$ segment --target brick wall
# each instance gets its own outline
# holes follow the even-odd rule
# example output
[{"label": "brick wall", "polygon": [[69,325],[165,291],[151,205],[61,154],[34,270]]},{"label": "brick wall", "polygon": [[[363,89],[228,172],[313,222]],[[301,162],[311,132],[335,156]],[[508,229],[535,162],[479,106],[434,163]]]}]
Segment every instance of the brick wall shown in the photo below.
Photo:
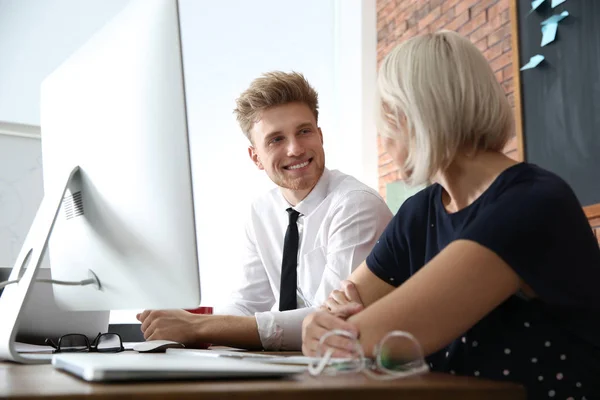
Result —
[{"label": "brick wall", "polygon": [[[378,65],[395,45],[418,34],[433,32],[443,29],[456,31],[467,37],[480,49],[490,62],[498,80],[504,88],[512,106],[514,102],[510,15],[509,10],[509,0],[377,0],[377,26],[378,34],[377,53]],[[378,168],[379,176],[379,193],[385,197],[386,184],[399,179],[397,168],[378,142],[379,158]],[[505,153],[512,157],[517,158],[515,134],[506,147]]]},{"label": "brick wall", "polygon": [[[453,30],[469,38],[485,55],[508,97],[510,104],[514,106],[514,95],[510,15],[509,0],[377,0],[377,58],[378,66],[381,61],[395,45],[418,34],[433,32],[442,29]],[[397,168],[378,142],[379,160],[378,164],[379,180],[379,192],[385,199],[386,193],[386,184],[399,180]],[[513,136],[506,147],[504,153],[517,160],[516,138],[513,132]],[[600,217],[589,219],[600,244]]]}]

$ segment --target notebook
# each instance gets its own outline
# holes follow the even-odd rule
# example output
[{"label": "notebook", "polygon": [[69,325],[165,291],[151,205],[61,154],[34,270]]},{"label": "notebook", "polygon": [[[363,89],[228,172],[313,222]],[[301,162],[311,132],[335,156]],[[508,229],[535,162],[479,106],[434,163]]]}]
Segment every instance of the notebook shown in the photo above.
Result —
[{"label": "notebook", "polygon": [[125,351],[120,353],[63,353],[55,354],[52,358],[52,365],[57,369],[62,370],[90,382],[129,381],[191,379],[237,378],[256,377],[282,377],[305,372],[307,367],[284,365],[268,364],[238,359],[214,357],[199,357],[182,354],[162,353],[138,353]]}]

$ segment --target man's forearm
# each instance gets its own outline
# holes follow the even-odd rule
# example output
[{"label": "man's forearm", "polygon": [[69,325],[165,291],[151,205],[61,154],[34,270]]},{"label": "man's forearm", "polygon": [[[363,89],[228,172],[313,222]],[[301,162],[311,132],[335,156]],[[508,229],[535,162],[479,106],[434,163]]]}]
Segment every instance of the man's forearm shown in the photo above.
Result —
[{"label": "man's forearm", "polygon": [[219,345],[243,348],[248,349],[262,349],[262,345],[258,331],[256,320],[254,316],[241,316],[215,315],[207,318],[203,318],[197,329],[198,339],[198,343],[210,343],[214,345]]}]

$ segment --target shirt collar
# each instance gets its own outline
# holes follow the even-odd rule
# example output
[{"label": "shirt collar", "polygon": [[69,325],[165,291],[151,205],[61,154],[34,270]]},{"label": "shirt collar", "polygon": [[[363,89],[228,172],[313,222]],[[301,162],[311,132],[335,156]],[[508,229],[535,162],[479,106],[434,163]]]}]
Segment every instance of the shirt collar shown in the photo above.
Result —
[{"label": "shirt collar", "polygon": [[[293,208],[305,217],[311,214],[316,208],[327,196],[330,178],[330,171],[326,168],[324,168],[322,175],[315,186],[307,196]],[[284,197],[280,190],[279,190],[281,201],[282,199],[282,206],[285,210],[291,206]]]}]

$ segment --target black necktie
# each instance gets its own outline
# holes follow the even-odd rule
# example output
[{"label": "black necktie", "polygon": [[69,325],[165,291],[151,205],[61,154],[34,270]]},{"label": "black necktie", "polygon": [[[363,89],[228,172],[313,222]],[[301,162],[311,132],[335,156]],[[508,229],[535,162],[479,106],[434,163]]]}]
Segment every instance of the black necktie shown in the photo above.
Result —
[{"label": "black necktie", "polygon": [[288,208],[287,211],[289,215],[289,223],[285,234],[283,251],[280,290],[280,295],[279,310],[281,311],[297,309],[297,303],[296,293],[297,285],[297,260],[299,237],[297,222],[300,213],[292,208]]}]

